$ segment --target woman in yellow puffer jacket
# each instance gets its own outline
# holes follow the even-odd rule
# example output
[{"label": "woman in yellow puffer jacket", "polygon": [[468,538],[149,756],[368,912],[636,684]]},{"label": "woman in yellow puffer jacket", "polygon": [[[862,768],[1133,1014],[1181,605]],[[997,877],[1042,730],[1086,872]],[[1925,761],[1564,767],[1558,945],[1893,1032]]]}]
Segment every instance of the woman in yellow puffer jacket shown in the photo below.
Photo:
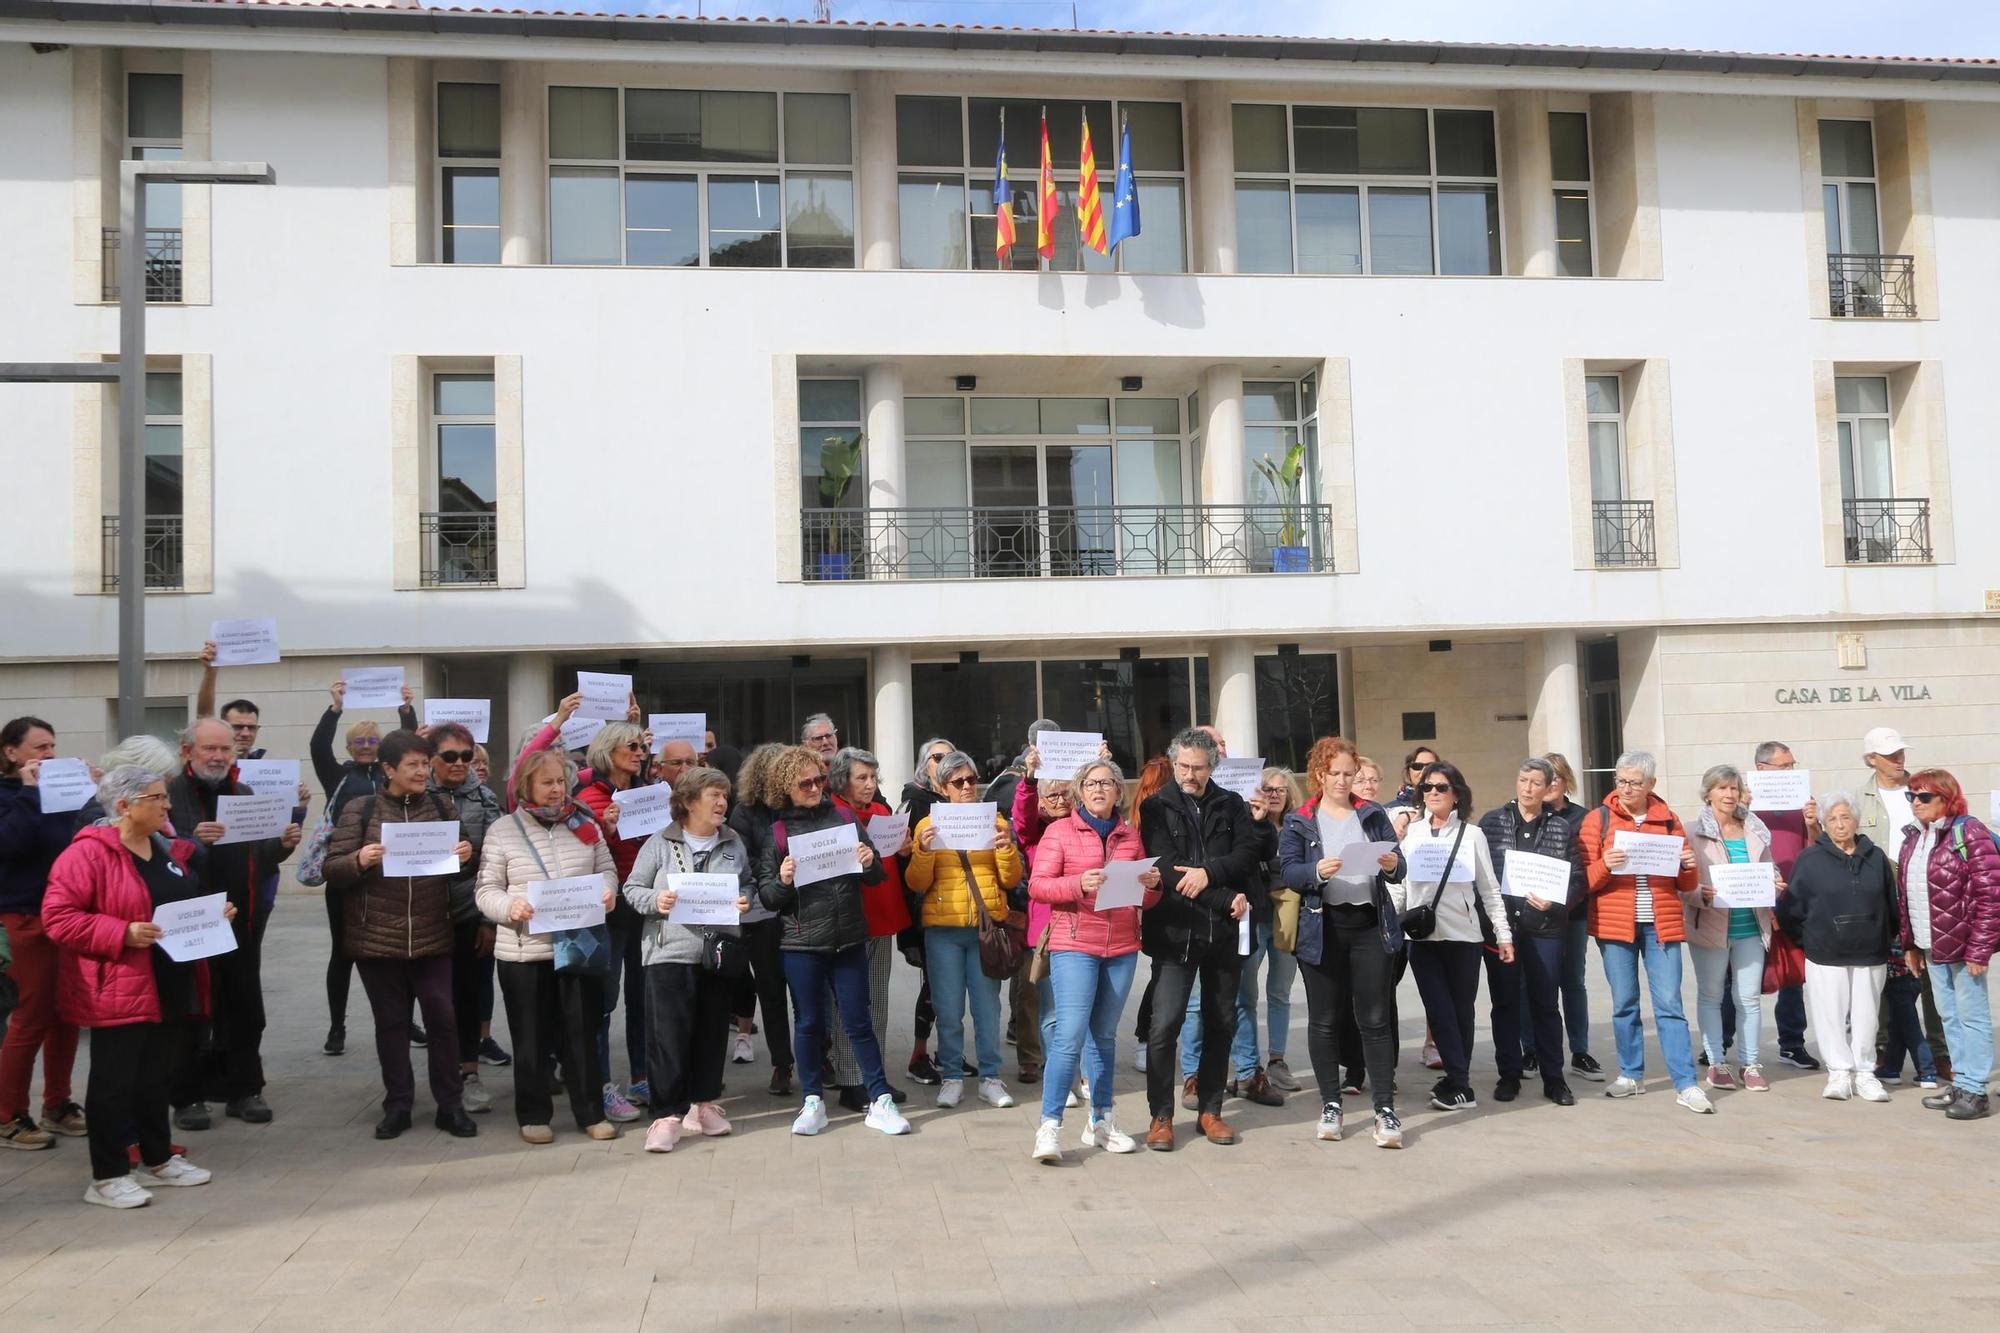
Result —
[{"label": "woman in yellow puffer jacket", "polygon": [[[959,1104],[963,1094],[964,1017],[969,999],[974,1024],[980,1099],[1003,1108],[1016,1104],[999,1078],[1001,1033],[997,982],[980,971],[977,909],[971,894],[976,890],[988,914],[1000,921],[1008,916],[1007,890],[1023,878],[1023,861],[1006,820],[996,813],[994,848],[959,853],[939,846],[930,816],[918,823],[904,880],[907,889],[921,896],[925,954],[939,1036],[938,1064],[943,1074],[936,1103],[945,1109]],[[975,761],[962,751],[955,751],[937,763],[936,784],[950,804],[976,803],[980,779]]]}]

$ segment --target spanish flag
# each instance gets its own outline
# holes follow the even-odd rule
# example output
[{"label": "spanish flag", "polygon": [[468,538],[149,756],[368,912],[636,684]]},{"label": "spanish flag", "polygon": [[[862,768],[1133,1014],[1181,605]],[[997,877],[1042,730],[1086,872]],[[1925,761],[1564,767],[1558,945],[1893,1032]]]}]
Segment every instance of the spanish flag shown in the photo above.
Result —
[{"label": "spanish flag", "polygon": [[1055,254],[1055,225],[1059,209],[1046,117],[1045,107],[1042,112],[1040,169],[1038,185],[1037,248],[1043,258],[1053,259]]},{"label": "spanish flag", "polygon": [[1086,112],[1082,121],[1078,206],[1080,231],[1083,244],[1100,254],[1106,254],[1108,249],[1095,161]]},{"label": "spanish flag", "polygon": [[998,267],[1004,269],[1010,267],[1011,250],[1015,243],[1016,235],[1007,169],[1005,144],[1004,107],[1000,115],[1000,131],[997,145],[993,196],[996,218],[996,256]]}]

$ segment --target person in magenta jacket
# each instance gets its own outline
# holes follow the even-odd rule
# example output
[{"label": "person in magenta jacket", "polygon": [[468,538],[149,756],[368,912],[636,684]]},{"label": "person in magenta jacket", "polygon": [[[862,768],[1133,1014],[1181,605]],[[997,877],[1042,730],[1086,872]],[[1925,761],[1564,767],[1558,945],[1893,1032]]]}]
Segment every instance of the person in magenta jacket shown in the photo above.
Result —
[{"label": "person in magenta jacket", "polygon": [[[164,932],[153,920],[160,905],[202,895],[201,885],[188,868],[196,844],[163,836],[168,817],[167,775],[128,764],[114,769],[99,781],[99,796],[111,818],[82,829],[52,868],[42,914],[49,937],[59,950],[57,1006],[65,1019],[90,1030],[90,1072],[85,1104],[93,1181],[84,1193],[85,1202],[116,1208],[143,1207],[152,1197],[145,1186],[193,1186],[207,1183],[211,1173],[188,1163],[172,1149],[168,1116],[168,1088],[174,1057],[173,1025],[198,1011],[197,963],[173,961],[158,944]],[[128,1128],[136,1137],[144,1172],[130,1173],[125,1138]],[[224,920],[234,919],[234,905],[224,903]]]},{"label": "person in magenta jacket", "polygon": [[1045,824],[1041,831],[1029,884],[1031,901],[1049,906],[1048,959],[1055,1020],[1044,1084],[1042,1116],[1032,1155],[1035,1161],[1060,1162],[1060,1134],[1064,1104],[1088,1035],[1090,1048],[1088,1078],[1091,1106],[1082,1142],[1118,1153],[1132,1153],[1137,1143],[1115,1125],[1112,1114],[1116,1029],[1135,974],[1140,941],[1140,912],[1160,901],[1160,874],[1153,868],[1141,875],[1142,905],[1098,909],[1094,902],[1109,862],[1142,860],[1145,852],[1138,830],[1120,816],[1123,776],[1113,761],[1099,758],[1079,769],[1070,785],[1078,804],[1068,816]]}]

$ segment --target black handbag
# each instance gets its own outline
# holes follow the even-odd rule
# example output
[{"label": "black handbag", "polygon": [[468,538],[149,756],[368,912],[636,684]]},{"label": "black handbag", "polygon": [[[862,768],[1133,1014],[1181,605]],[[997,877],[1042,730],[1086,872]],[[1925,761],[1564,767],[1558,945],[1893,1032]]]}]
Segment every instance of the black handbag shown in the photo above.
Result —
[{"label": "black handbag", "polygon": [[1462,818],[1458,833],[1440,879],[1429,903],[1409,908],[1401,916],[1401,932],[1409,939],[1421,941],[1429,938],[1435,931],[1437,923],[1437,904],[1449,882],[1449,877],[1465,834],[1466,824]]},{"label": "black handbag", "polygon": [[704,928],[701,933],[702,939],[701,965],[702,971],[727,979],[736,979],[747,975],[749,968],[749,953],[744,941],[739,938],[722,934],[711,928]]}]

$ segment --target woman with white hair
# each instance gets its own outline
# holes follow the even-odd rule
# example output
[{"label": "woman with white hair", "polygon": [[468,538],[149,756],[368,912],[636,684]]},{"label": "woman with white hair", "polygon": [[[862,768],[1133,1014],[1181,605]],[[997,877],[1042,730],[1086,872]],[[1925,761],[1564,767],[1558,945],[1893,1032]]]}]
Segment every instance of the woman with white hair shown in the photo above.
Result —
[{"label": "woman with white hair", "polygon": [[1748,807],[1742,773],[1726,763],[1708,768],[1701,782],[1703,808],[1687,830],[1699,873],[1698,888],[1681,896],[1686,913],[1685,927],[1698,987],[1697,1013],[1703,1048],[1709,1062],[1707,1086],[1722,1091],[1740,1086],[1728,1064],[1722,1012],[1724,990],[1732,990],[1737,1008],[1737,1036],[1741,1060],[1740,1085],[1746,1091],[1769,1091],[1760,1060],[1762,978],[1772,925],[1772,909],[1736,907],[1719,902],[1711,871],[1722,864],[1773,864],[1771,831]]},{"label": "woman with white hair", "polygon": [[1801,854],[1775,912],[1779,926],[1806,952],[1805,1000],[1828,1077],[1822,1096],[1839,1101],[1856,1095],[1866,1101],[1885,1102],[1891,1098],[1873,1071],[1879,1004],[1900,922],[1894,867],[1886,852],[1860,832],[1856,797],[1839,789],[1817,797],[1821,836]]}]

